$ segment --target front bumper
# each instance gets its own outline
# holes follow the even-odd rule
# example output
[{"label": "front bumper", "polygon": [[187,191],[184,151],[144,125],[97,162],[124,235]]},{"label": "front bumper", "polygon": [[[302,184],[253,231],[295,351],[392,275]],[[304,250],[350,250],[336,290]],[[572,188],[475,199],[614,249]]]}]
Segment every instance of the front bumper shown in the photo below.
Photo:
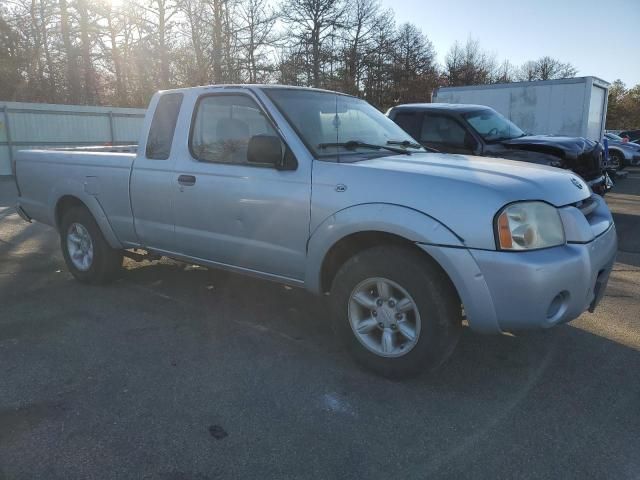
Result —
[{"label": "front bumper", "polygon": [[449,274],[462,300],[470,327],[477,331],[485,333],[496,333],[526,329],[546,328],[575,319],[585,311],[594,308],[603,294],[614,262],[617,249],[617,237],[615,227],[612,222],[610,227],[598,237],[587,243],[568,243],[562,246],[530,252],[508,252],[465,249],[426,245],[419,245],[437,260]]},{"label": "front bumper", "polygon": [[607,172],[604,173],[604,174],[596,178],[586,182],[594,193],[601,195],[605,194],[605,193],[611,189],[613,185]]},{"label": "front bumper", "polygon": [[32,220],[22,207],[22,206],[18,200],[15,207],[18,214],[24,221],[31,223],[33,221]]}]

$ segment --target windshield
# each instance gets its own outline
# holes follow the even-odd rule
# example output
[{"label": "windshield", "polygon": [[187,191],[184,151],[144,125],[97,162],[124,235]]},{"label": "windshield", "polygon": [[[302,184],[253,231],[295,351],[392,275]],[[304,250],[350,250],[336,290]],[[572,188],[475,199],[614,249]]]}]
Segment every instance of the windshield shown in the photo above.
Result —
[{"label": "windshield", "polygon": [[521,129],[512,122],[494,110],[486,109],[465,114],[464,117],[469,123],[482,137],[486,142],[491,142],[516,138],[526,135]]},{"label": "windshield", "polygon": [[299,89],[269,88],[264,91],[284,115],[316,158],[359,156],[363,154],[388,155],[398,150],[410,152],[425,151],[406,132],[367,102],[353,97],[334,93]]}]

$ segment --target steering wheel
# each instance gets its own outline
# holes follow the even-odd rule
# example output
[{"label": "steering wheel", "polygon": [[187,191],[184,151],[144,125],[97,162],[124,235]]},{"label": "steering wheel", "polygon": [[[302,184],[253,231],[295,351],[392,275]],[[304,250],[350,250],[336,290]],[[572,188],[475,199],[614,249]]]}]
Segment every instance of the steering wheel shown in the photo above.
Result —
[{"label": "steering wheel", "polygon": [[498,130],[497,127],[495,127],[491,129],[486,135],[489,137],[493,136],[498,134]]}]

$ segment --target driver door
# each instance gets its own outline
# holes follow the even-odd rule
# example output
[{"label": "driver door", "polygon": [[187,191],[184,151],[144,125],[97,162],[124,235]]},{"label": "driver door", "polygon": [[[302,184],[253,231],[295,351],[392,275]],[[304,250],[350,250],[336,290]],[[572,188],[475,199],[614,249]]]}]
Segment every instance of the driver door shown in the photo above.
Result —
[{"label": "driver door", "polygon": [[252,271],[299,280],[303,279],[307,240],[309,235],[311,170],[308,164],[300,163],[295,170],[286,171],[278,170],[272,165],[248,162],[247,155],[249,140],[256,135],[279,136],[270,120],[263,112],[253,97],[245,92],[204,94],[197,100],[189,135],[189,149],[178,160],[174,177],[175,240],[182,254],[195,258]]}]

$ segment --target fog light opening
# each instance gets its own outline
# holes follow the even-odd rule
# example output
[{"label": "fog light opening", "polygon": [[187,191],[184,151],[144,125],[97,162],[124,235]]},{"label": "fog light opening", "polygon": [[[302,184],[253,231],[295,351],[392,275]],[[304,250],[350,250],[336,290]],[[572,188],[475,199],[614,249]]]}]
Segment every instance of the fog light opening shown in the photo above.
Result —
[{"label": "fog light opening", "polygon": [[559,321],[562,317],[568,308],[569,292],[565,291],[562,291],[555,296],[551,302],[548,308],[547,313],[547,320],[551,323],[555,323]]}]

